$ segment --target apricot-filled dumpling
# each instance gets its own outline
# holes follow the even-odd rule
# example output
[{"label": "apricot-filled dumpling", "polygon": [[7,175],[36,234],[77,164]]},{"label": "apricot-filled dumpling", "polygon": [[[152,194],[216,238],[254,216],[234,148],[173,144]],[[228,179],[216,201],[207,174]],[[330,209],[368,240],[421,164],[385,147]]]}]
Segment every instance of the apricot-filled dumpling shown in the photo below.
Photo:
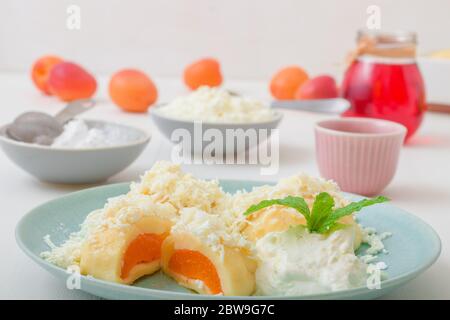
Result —
[{"label": "apricot-filled dumpling", "polygon": [[[263,209],[247,217],[247,224],[242,233],[248,240],[254,242],[260,239],[269,233],[274,232],[282,232],[288,230],[290,226],[303,225],[307,224],[305,218],[294,209],[277,206],[267,208]],[[340,219],[340,223],[351,226],[354,236],[355,251],[361,245],[362,239],[362,232],[360,226],[355,221],[352,215],[346,216]]]},{"label": "apricot-filled dumpling", "polygon": [[219,216],[208,214],[193,207],[182,210],[180,219],[172,229],[171,235],[166,238],[162,247],[162,267],[164,272],[173,278],[181,285],[202,294],[208,294],[215,295],[219,294],[228,295],[251,295],[255,289],[255,274],[256,265],[255,261],[249,257],[249,251],[245,246],[245,241],[238,235],[227,229]]},{"label": "apricot-filled dumpling", "polygon": [[[285,207],[275,206],[263,209],[247,217],[243,217],[243,214],[249,207],[267,199],[279,199],[288,196],[298,196],[303,198],[311,209],[316,196],[322,192],[326,192],[333,197],[336,209],[348,205],[350,202],[344,197],[337,184],[330,180],[326,180],[302,174],[298,174],[281,180],[275,185],[266,185],[254,188],[249,192],[238,192],[230,198],[228,205],[236,218],[241,220],[241,227],[242,233],[246,239],[252,242],[256,241],[271,232],[281,232],[287,230],[290,226],[300,224],[305,224],[306,222],[303,216],[294,209]],[[346,216],[340,220],[340,223],[351,225],[354,232],[355,239],[354,243],[356,249],[360,246],[362,238],[361,229],[352,216]]]},{"label": "apricot-filled dumpling", "polygon": [[159,270],[161,265],[161,246],[164,240],[168,235],[173,224],[172,219],[175,214],[175,209],[167,204],[158,204],[147,202],[148,199],[142,198],[141,202],[131,201],[135,204],[131,204],[129,197],[116,201],[121,202],[108,212],[107,206],[104,214],[105,222],[86,238],[81,248],[80,261],[80,267],[82,274],[87,274],[99,279],[128,284],[145,275],[151,274]]},{"label": "apricot-filled dumpling", "polygon": [[52,243],[50,239],[45,239],[51,250],[40,253],[42,257],[48,261],[63,268],[71,266],[80,266],[82,272],[102,279],[124,283],[130,283],[141,275],[148,274],[159,268],[160,244],[167,235],[172,225],[176,220],[180,210],[186,207],[197,207],[207,212],[223,212],[222,199],[225,195],[217,181],[208,181],[197,179],[191,175],[184,173],[178,165],[163,161],[155,163],[153,167],[143,175],[140,182],[132,183],[129,192],[125,195],[109,199],[104,208],[96,210],[90,213],[82,224],[80,230],[71,234],[65,242],[58,246]]}]

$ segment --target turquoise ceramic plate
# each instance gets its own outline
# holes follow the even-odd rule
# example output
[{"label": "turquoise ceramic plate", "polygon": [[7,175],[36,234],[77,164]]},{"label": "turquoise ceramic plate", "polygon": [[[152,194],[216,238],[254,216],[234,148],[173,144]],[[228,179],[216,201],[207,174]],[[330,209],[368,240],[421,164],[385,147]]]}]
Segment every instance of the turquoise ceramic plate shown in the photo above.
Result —
[{"label": "turquoise ceramic plate", "polygon": [[[381,296],[402,285],[414,278],[433,264],[440,254],[440,239],[433,229],[418,218],[396,207],[386,204],[365,208],[359,215],[359,220],[363,225],[374,227],[380,232],[391,231],[393,236],[384,241],[389,254],[381,254],[379,259],[389,266],[387,270],[388,278],[381,283],[381,289],[373,289],[361,288],[324,294],[306,296],[282,297],[293,299],[371,299]],[[49,202],[38,207],[23,217],[16,229],[16,239],[21,249],[33,260],[51,273],[65,281],[68,276],[66,271],[47,262],[40,258],[40,253],[49,249],[42,238],[48,233],[54,243],[59,244],[63,242],[71,232],[78,230],[80,224],[91,210],[102,207],[107,198],[128,192],[128,184],[116,184],[79,191]],[[121,285],[82,276],[81,281],[81,289],[87,292],[101,297],[115,299],[221,299],[234,297],[224,297],[204,296],[193,293],[179,286],[169,278],[160,273],[142,279],[132,286]],[[248,189],[261,183],[246,181],[220,181],[226,192],[234,192],[240,189]],[[260,297],[238,297],[249,299],[262,298]],[[279,297],[263,297],[267,298],[281,298]]]}]

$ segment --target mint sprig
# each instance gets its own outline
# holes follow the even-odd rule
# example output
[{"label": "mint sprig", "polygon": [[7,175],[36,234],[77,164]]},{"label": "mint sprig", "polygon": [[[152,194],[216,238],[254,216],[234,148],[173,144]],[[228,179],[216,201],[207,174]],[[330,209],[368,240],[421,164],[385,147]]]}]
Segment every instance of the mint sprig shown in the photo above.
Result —
[{"label": "mint sprig", "polygon": [[343,228],[345,225],[338,222],[338,220],[345,216],[350,215],[355,212],[359,211],[363,208],[372,205],[389,201],[386,197],[380,196],[370,199],[365,199],[355,202],[353,202],[343,208],[334,209],[335,202],[332,196],[326,192],[322,192],[317,195],[314,201],[311,212],[306,202],[302,197],[288,196],[282,199],[276,199],[264,200],[257,204],[253,205],[247,209],[244,215],[247,216],[264,208],[275,205],[281,205],[293,208],[305,217],[307,229],[311,232],[324,234],[323,233],[332,232]]}]

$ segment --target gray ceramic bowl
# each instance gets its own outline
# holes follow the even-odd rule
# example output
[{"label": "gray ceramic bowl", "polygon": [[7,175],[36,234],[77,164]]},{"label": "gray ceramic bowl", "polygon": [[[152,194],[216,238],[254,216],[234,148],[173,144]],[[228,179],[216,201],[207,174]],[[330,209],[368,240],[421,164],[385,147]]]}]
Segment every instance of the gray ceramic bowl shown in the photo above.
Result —
[{"label": "gray ceramic bowl", "polygon": [[[274,118],[268,121],[247,123],[227,123],[201,122],[201,127],[202,133],[199,137],[198,131],[194,130],[195,122],[190,120],[183,120],[171,118],[160,113],[159,110],[161,106],[156,106],[151,109],[150,113],[153,120],[161,133],[168,139],[174,143],[179,143],[180,141],[179,136],[173,132],[176,130],[182,129],[192,137],[190,150],[194,153],[202,153],[212,140],[206,140],[202,138],[206,130],[213,129],[211,132],[219,133],[226,138],[227,130],[232,129],[235,133],[237,129],[242,129],[244,133],[249,129],[255,130],[257,134],[257,139],[246,139],[244,144],[234,143],[234,148],[226,148],[225,143],[229,142],[227,141],[223,143],[223,149],[219,154],[238,153],[256,146],[268,138],[271,134],[273,129],[277,128],[282,118],[282,114],[275,111],[275,115]],[[267,130],[267,136],[260,135],[260,130]]]},{"label": "gray ceramic bowl", "polygon": [[106,124],[109,126],[116,126],[122,130],[127,130],[127,134],[132,136],[132,142],[125,144],[110,147],[77,149],[57,148],[26,143],[16,141],[8,137],[5,132],[6,126],[0,127],[0,144],[6,155],[17,165],[24,170],[40,180],[55,183],[77,184],[92,183],[100,182],[105,180],[129,166],[142,152],[150,140],[150,135],[144,131],[136,128],[124,125],[101,121],[86,120],[89,127],[100,127]]}]

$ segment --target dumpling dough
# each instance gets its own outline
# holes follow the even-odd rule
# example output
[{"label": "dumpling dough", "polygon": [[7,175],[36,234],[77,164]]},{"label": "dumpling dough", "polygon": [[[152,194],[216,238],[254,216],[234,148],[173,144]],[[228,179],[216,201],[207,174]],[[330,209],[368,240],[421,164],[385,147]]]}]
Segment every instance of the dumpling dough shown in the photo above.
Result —
[{"label": "dumpling dough", "polygon": [[[80,268],[82,274],[90,275],[99,279],[121,283],[128,284],[143,276],[152,274],[160,269],[161,245],[166,236],[169,234],[172,223],[169,219],[165,219],[157,216],[144,216],[137,222],[123,226],[117,227],[107,227],[99,229],[86,240],[81,249],[81,255]],[[125,257],[130,261],[124,261]]]}]

